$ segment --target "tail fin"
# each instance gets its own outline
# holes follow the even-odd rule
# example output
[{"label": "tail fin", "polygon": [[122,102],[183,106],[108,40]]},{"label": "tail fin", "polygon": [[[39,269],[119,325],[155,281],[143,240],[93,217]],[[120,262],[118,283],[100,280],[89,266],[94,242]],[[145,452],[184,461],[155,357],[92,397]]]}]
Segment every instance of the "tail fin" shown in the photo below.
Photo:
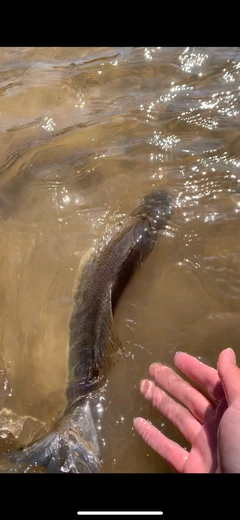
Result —
[{"label": "tail fin", "polygon": [[7,472],[16,473],[41,471],[49,473],[97,473],[101,472],[101,466],[100,461],[96,455],[76,437],[76,433],[72,431],[63,433],[53,432],[43,439],[35,443],[30,447],[25,448],[21,451],[16,451],[10,452],[1,456],[0,471]]}]

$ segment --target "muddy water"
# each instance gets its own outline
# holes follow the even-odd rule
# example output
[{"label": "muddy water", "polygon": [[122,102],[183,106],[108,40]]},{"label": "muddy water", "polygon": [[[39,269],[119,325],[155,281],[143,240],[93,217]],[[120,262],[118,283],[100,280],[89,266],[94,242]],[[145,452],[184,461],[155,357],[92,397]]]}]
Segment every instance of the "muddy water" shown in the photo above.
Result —
[{"label": "muddy water", "polygon": [[166,420],[143,401],[138,389],[141,378],[146,377],[150,363],[159,360],[172,366],[174,353],[178,350],[188,351],[213,366],[222,347],[233,346],[240,362],[240,239],[240,133],[240,50],[236,48],[5,48],[0,50],[0,234],[0,327],[1,337],[0,366],[0,449],[5,450],[28,442],[63,409],[67,377],[68,323],[72,302],[72,291],[80,259],[97,241],[108,225],[118,223],[144,193],[155,186],[162,186],[174,195],[177,206],[174,216],[149,257],[125,292],[116,313],[116,326],[124,347],[124,354],[108,373],[106,384],[92,404],[102,447],[104,470],[108,472],[171,472],[170,467],[142,442],[132,428],[132,418],[139,415],[147,417],[165,433],[186,446],[186,442]]}]

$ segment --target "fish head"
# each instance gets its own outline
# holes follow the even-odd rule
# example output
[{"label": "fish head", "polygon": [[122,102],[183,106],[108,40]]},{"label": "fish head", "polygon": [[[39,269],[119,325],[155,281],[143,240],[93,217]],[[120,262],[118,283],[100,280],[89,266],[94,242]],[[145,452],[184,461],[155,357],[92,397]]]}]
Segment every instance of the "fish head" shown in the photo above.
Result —
[{"label": "fish head", "polygon": [[169,220],[172,215],[174,210],[173,207],[173,201],[171,196],[167,192],[159,190],[154,190],[146,194],[144,198],[144,202],[145,212],[151,222],[152,226],[158,229],[162,228],[165,224],[167,220]]},{"label": "fish head", "polygon": [[155,189],[145,195],[141,203],[132,213],[133,216],[138,217],[142,217],[143,219],[147,219],[150,223],[151,227],[157,230],[160,229],[166,225],[166,221],[169,220],[174,211],[174,205],[172,197],[166,192],[161,190]]}]

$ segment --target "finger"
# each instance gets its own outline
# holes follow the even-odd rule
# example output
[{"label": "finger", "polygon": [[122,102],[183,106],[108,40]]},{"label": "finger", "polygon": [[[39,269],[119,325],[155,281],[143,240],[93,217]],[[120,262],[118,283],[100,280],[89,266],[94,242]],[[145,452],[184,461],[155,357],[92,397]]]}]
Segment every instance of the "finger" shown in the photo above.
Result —
[{"label": "finger", "polygon": [[224,390],[217,371],[211,367],[203,363],[199,360],[194,357],[182,352],[177,352],[174,357],[174,362],[177,368],[196,383],[206,390],[211,397],[217,402],[221,400],[224,396]]},{"label": "finger", "polygon": [[188,452],[173,441],[169,439],[164,435],[155,427],[143,418],[138,417],[134,419],[134,427],[139,434],[142,438],[148,445],[168,462],[177,472],[181,473],[184,471],[184,467],[189,454]]},{"label": "finger", "polygon": [[219,356],[217,369],[224,388],[228,405],[232,404],[236,399],[239,399],[240,395],[240,370],[236,364],[236,357],[234,351],[230,348],[229,348],[222,351]]},{"label": "finger", "polygon": [[194,388],[191,384],[187,382],[183,379],[172,369],[159,363],[155,363],[150,366],[149,372],[156,382],[159,385],[166,391],[178,399],[202,424],[206,416],[206,414],[211,412],[216,406],[205,396],[198,390]]},{"label": "finger", "polygon": [[178,403],[170,397],[162,390],[155,385],[153,381],[143,380],[140,385],[140,390],[146,399],[152,402],[153,406],[161,413],[171,421],[180,431],[187,440],[193,445],[195,439],[202,427],[200,423],[185,407]]}]

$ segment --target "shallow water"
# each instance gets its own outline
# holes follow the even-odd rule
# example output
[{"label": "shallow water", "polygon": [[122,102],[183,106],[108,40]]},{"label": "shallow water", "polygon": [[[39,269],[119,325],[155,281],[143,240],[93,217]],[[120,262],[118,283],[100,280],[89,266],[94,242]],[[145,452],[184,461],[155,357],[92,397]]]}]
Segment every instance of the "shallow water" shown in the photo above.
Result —
[{"label": "shallow water", "polygon": [[126,353],[107,374],[107,383],[92,403],[101,441],[105,472],[172,472],[169,466],[142,442],[131,426],[133,417],[141,415],[149,419],[165,433],[186,446],[186,442],[169,422],[145,403],[139,392],[139,381],[147,376],[149,364],[158,360],[172,366],[174,353],[182,349],[215,366],[219,351],[228,345],[234,348],[240,361],[239,333],[240,319],[240,270],[239,265],[240,239],[240,146],[240,49],[234,48],[0,48],[0,113],[1,117],[0,186],[0,300],[1,322],[0,385],[0,449],[5,450],[28,442],[63,409],[67,377],[68,327],[74,282],[81,258],[97,241],[109,224],[114,224],[132,209],[145,192],[156,186],[169,190],[176,200],[176,211],[165,232],[161,235],[153,252],[135,276],[123,295],[114,319]]}]

